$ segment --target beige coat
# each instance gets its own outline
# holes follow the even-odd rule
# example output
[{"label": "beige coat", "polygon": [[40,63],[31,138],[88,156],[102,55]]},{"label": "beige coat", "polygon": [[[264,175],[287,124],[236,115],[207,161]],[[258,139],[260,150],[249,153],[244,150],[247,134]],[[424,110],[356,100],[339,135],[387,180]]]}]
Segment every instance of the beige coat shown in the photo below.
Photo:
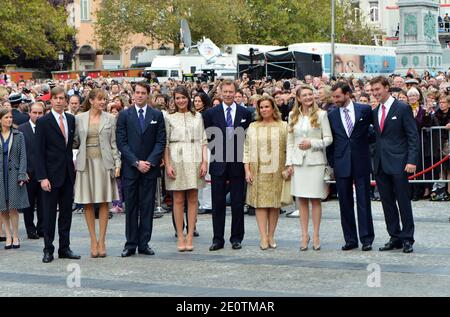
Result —
[{"label": "beige coat", "polygon": [[[116,143],[116,120],[114,116],[106,112],[102,112],[99,125],[99,140],[102,159],[105,169],[110,170],[121,167],[121,161],[119,152]],[[73,149],[79,149],[76,158],[76,171],[84,171],[86,164],[86,142],[88,130],[90,110],[75,116],[76,121]]]},{"label": "beige coat", "polygon": [[[319,118],[319,128],[311,128],[309,117],[304,117],[300,114],[299,120],[294,127],[294,131],[288,133],[287,140],[287,145],[286,166],[295,165],[326,165],[327,161],[324,153],[324,149],[331,144],[333,140],[330,125],[328,119],[327,111],[319,110],[318,114]],[[299,148],[299,145],[303,139],[309,139],[311,143],[311,148],[305,151]],[[292,111],[289,116],[289,122],[291,119]]]}]

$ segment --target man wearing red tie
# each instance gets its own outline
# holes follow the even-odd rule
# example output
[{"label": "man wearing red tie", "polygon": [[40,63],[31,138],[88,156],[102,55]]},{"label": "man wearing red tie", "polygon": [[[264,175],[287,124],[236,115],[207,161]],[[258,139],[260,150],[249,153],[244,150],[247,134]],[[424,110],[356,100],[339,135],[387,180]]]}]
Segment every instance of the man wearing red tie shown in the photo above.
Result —
[{"label": "man wearing red tie", "polygon": [[[404,253],[413,253],[414,233],[414,223],[412,211],[407,173],[415,173],[418,160],[418,149],[419,141],[416,124],[410,106],[393,98],[389,92],[389,82],[385,77],[379,76],[370,81],[373,96],[380,101],[380,105],[373,111],[373,122],[376,135],[376,151],[374,161],[374,173],[379,190],[387,227],[391,239],[379,251],[386,251],[403,248]],[[400,229],[400,217],[402,224]]]}]

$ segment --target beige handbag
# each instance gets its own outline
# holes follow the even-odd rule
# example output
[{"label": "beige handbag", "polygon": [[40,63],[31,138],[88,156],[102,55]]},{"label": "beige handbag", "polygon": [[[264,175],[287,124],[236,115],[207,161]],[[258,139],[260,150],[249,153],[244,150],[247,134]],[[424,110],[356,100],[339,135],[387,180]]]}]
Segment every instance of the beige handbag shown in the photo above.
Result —
[{"label": "beige handbag", "polygon": [[292,204],[293,203],[293,199],[291,193],[291,178],[289,174],[288,174],[286,169],[282,173],[283,179],[281,195],[281,205],[283,206],[287,206]]}]

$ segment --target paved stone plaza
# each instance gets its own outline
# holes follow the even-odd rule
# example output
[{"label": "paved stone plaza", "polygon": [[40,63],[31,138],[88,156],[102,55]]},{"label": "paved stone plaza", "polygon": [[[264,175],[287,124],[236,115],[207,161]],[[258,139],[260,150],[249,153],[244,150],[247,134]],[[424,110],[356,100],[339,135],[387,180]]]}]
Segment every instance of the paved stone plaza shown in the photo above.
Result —
[{"label": "paved stone plaza", "polygon": [[[416,236],[415,253],[403,254],[400,250],[382,253],[376,250],[388,240],[380,202],[373,203],[376,239],[372,253],[356,250],[345,252],[339,250],[343,242],[337,201],[324,203],[321,237],[322,251],[299,252],[299,219],[280,216],[277,234],[278,249],[260,251],[255,217],[246,215],[246,234],[242,249],[235,251],[227,243],[224,250],[213,252],[208,251],[212,234],[211,215],[200,215],[198,221],[199,238],[195,239],[195,250],[189,254],[177,252],[170,214],[155,220],[151,246],[157,254],[152,257],[137,255],[123,260],[120,255],[124,242],[124,215],[115,215],[110,222],[107,239],[108,257],[104,259],[90,259],[89,254],[89,238],[83,215],[74,214],[72,229],[72,249],[83,257],[78,261],[56,259],[50,264],[41,263],[43,240],[38,241],[25,239],[25,232],[21,232],[22,246],[18,251],[0,249],[0,296],[180,296],[184,297],[207,296],[229,297],[328,296],[450,296],[450,202],[413,202],[416,224]],[[80,287],[68,287],[77,283],[67,268],[73,263],[78,264],[81,270]],[[370,268],[379,266],[381,273],[378,280],[376,272],[368,271],[369,264],[374,264]],[[231,218],[227,216],[227,235]]]}]

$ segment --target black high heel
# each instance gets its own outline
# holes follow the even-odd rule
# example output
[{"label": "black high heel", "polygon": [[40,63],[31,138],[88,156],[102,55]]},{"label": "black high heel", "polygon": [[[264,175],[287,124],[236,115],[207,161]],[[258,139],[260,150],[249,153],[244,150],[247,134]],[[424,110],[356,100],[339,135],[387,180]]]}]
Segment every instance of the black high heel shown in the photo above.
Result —
[{"label": "black high heel", "polygon": [[302,247],[300,247],[300,251],[307,251],[308,250],[308,246],[310,241],[310,237],[308,237],[307,243],[305,247],[300,246]]},{"label": "black high heel", "polygon": [[12,244],[12,248],[15,249],[19,249],[20,247],[20,240],[19,238],[19,243],[17,245],[13,243]]}]

